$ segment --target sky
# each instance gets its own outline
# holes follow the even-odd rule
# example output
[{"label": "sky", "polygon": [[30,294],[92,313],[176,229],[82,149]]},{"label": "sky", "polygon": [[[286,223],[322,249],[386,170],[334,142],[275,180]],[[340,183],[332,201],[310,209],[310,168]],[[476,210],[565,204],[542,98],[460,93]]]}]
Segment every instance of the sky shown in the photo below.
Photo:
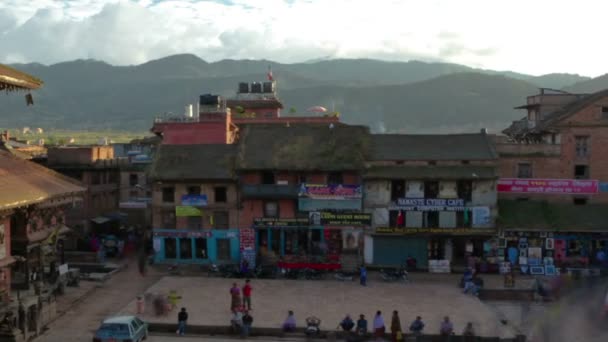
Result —
[{"label": "sky", "polygon": [[535,75],[558,72],[579,74],[593,77],[608,73],[608,46],[606,42],[608,1],[600,0],[282,0],[0,0],[0,63],[24,63],[35,62],[50,64],[77,59],[97,59],[116,65],[130,65],[181,53],[193,53],[209,62],[224,59],[264,59],[287,63],[301,62],[325,58],[368,58],[396,61],[420,60],[432,62],[441,61],[500,71],[507,70]]}]

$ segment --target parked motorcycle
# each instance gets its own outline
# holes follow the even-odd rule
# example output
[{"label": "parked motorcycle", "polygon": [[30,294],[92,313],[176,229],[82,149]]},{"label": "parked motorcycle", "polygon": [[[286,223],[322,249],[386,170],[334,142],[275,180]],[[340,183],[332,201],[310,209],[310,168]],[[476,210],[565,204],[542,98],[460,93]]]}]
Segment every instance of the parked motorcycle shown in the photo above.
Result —
[{"label": "parked motorcycle", "polygon": [[321,280],[325,278],[325,272],[321,270],[311,269],[304,269],[303,272],[305,279],[310,280]]},{"label": "parked motorcycle", "polygon": [[410,282],[408,272],[403,268],[399,268],[401,269],[393,270],[385,270],[381,269],[380,272],[381,276],[384,281],[391,282],[399,281],[408,282]]},{"label": "parked motorcycle", "polygon": [[334,278],[337,280],[342,281],[353,281],[355,278],[357,274],[356,272],[349,272],[339,271],[334,274]]}]

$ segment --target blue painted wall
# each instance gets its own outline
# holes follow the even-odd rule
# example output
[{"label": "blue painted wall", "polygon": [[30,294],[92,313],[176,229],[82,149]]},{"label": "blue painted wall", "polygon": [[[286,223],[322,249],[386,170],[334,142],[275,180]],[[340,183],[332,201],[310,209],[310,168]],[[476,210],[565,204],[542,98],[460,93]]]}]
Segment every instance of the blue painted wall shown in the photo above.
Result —
[{"label": "blue painted wall", "polygon": [[[218,263],[217,239],[229,239],[230,247],[230,260],[219,260],[219,262],[227,262],[238,263],[240,259],[240,254],[239,229],[216,229],[201,231],[196,231],[168,229],[153,229],[154,239],[160,241],[155,241],[155,245],[160,243],[159,251],[155,251],[155,255],[154,259],[156,263],[167,264],[203,264]],[[195,240],[199,237],[194,235],[202,232],[208,234],[208,236],[204,236],[207,240],[207,259],[200,259],[196,258]],[[165,241],[168,237],[177,239],[176,246],[176,259],[169,259],[165,258]],[[190,240],[193,258],[185,259],[180,258],[180,250],[181,240]],[[167,234],[191,234],[194,236],[157,236],[156,233]]]}]

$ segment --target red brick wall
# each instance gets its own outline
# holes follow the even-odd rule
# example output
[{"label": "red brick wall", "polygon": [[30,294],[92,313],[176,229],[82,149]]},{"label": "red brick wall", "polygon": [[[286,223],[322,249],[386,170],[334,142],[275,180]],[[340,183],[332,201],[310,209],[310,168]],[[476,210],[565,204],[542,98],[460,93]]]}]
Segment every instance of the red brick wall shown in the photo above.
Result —
[{"label": "red brick wall", "polygon": [[226,122],[222,121],[217,122],[182,123],[162,124],[163,139],[162,144],[176,145],[195,144],[226,144],[228,139],[228,133],[226,127]]},{"label": "red brick wall", "polygon": [[[261,200],[257,200],[253,199],[251,200],[244,200],[242,208],[240,212],[239,228],[247,228],[251,227],[253,223],[255,218],[260,218],[264,217],[264,203],[267,201]],[[287,199],[283,200],[279,200],[279,214],[281,218],[294,218],[297,210],[297,204],[295,200]]]},{"label": "red brick wall", "polygon": [[[604,182],[608,182],[608,138],[608,120],[602,118],[601,106],[608,106],[608,98],[593,103],[572,116],[562,121],[559,126],[561,138],[561,152],[559,157],[501,157],[499,164],[500,178],[517,177],[517,164],[521,162],[528,162],[532,164],[534,178],[563,178],[570,179],[574,178],[574,171],[575,165],[580,164],[588,165],[590,169],[590,178]],[[590,136],[589,157],[585,158],[578,158],[576,154],[575,139],[579,135]],[[572,195],[561,196],[557,195],[524,195],[529,198],[544,199],[552,201],[572,201]],[[590,201],[597,203],[608,203],[608,192],[590,196]],[[501,194],[500,198],[524,197],[520,195]]]}]

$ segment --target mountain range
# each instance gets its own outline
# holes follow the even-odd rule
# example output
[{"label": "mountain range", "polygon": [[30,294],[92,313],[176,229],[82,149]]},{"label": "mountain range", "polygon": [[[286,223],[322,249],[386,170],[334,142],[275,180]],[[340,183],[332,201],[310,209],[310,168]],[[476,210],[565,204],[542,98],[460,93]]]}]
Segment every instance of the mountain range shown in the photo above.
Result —
[{"label": "mountain range", "polygon": [[139,131],[149,129],[155,116],[167,112],[182,113],[185,105],[195,103],[199,94],[212,93],[233,97],[239,82],[264,81],[269,65],[277,82],[279,96],[285,107],[282,115],[288,115],[289,109],[294,108],[298,114],[306,114],[305,109],[318,104],[339,112],[344,122],[369,125],[375,131],[422,133],[475,131],[483,127],[493,131],[499,131],[524,114],[512,108],[524,103],[526,96],[534,94],[541,87],[578,92],[592,92],[608,87],[608,74],[594,79],[572,74],[553,74],[534,76],[505,71],[482,70],[455,64],[412,61],[406,62],[389,62],[366,59],[348,59],[322,60],[293,64],[283,64],[265,60],[225,60],[209,63],[194,55],[185,54],[168,57],[133,66],[114,66],[96,60],[77,60],[48,66],[40,64],[16,64],[12,66],[42,79],[45,83],[44,87],[34,93],[35,105],[27,107],[22,96],[4,96],[0,112],[0,127],[15,127],[28,126],[48,128],[99,130],[109,129]]}]

